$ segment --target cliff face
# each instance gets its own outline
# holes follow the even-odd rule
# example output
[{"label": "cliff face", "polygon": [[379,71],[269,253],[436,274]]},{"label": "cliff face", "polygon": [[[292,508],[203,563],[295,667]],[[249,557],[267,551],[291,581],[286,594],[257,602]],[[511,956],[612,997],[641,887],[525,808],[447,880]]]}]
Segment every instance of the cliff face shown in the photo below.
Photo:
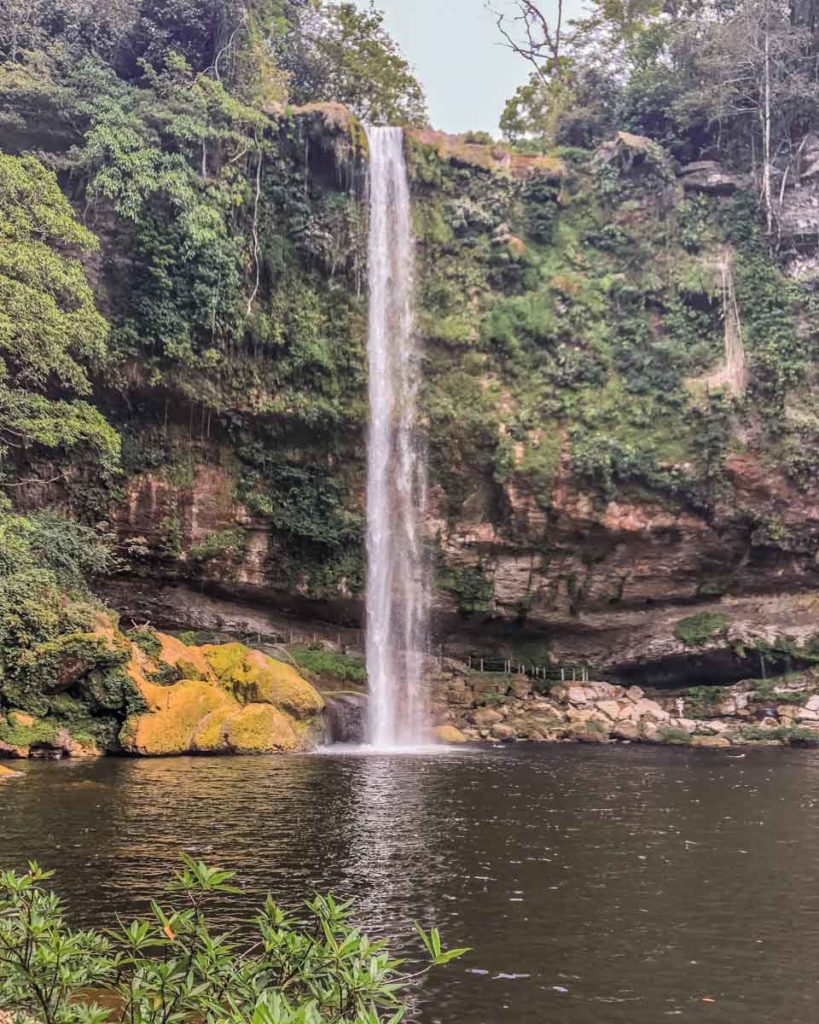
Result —
[{"label": "cliff face", "polygon": [[[426,343],[424,414],[429,442],[431,497],[428,525],[440,638],[455,649],[489,645],[583,660],[636,680],[674,678],[696,669],[735,679],[748,672],[747,645],[809,658],[819,586],[819,490],[815,482],[819,415],[816,407],[812,147],[788,185],[777,258],[760,234],[750,184],[708,160],[681,169],[653,142],[623,132],[595,152],[567,150],[549,157],[515,156],[503,148],[417,131],[407,139],[418,243],[418,325]],[[100,210],[95,226],[104,246],[92,269],[101,305],[118,327],[117,370],[99,376],[95,401],[123,435],[125,477],[108,513],[118,539],[123,579],[182,586],[351,626],[360,622],[363,576],[366,272],[365,145],[360,129],[342,108],[325,105],[268,121],[273,155],[260,164],[256,224],[260,240],[249,332],[234,349],[157,349],[139,319],[156,258],[133,241],[116,215]],[[101,515],[81,467],[72,467],[60,483],[19,489],[21,507],[58,501]],[[678,624],[702,613],[725,616],[726,626],[692,644],[681,639]],[[127,615],[136,590],[119,584],[115,600]]]}]

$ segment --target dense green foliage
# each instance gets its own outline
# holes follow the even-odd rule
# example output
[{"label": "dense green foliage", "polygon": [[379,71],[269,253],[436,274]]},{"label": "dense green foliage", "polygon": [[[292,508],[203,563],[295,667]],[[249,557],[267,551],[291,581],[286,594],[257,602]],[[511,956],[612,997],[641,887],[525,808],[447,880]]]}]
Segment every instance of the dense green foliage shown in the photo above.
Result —
[{"label": "dense green foliage", "polygon": [[718,635],[727,633],[730,621],[724,613],[716,612],[701,612],[694,615],[686,617],[678,621],[674,628],[675,636],[686,646],[696,647],[704,645]]},{"label": "dense green foliage", "polygon": [[104,356],[107,324],[96,308],[93,293],[77,254],[95,251],[98,241],[77,221],[54,176],[34,158],[0,154],[0,458],[26,448],[92,451],[101,473],[110,475],[117,468],[120,441],[97,410],[86,402],[64,396],[87,395],[91,389],[87,368],[99,366]]},{"label": "dense green foliage", "polygon": [[[34,742],[50,743],[61,729],[67,729],[75,739],[100,745],[113,744],[125,714],[141,705],[139,696],[121,668],[128,654],[92,631],[101,610],[85,588],[85,577],[106,571],[110,561],[109,549],[92,531],[73,520],[45,511],[28,516],[16,515],[6,505],[0,506],[0,721],[0,742],[22,747]],[[6,713],[12,710],[47,719],[47,722],[17,721]]]},{"label": "dense green foliage", "polygon": [[[6,153],[0,157],[0,227],[10,255],[0,266],[0,421],[8,488],[20,510],[54,502],[103,529],[116,514],[121,568],[142,575],[246,584],[301,597],[347,601],[362,594],[365,385],[366,141],[359,119],[424,125],[424,96],[375,9],[330,2],[199,0],[0,2],[0,121]],[[811,376],[816,353],[815,294],[785,274],[774,248],[782,239],[758,205],[759,182],[741,177],[714,196],[681,185],[678,163],[716,153],[731,171],[755,172],[768,144],[760,136],[759,52],[751,47],[741,86],[725,77],[738,50],[724,29],[731,20],[750,38],[755,0],[723,8],[593,5],[511,101],[502,121],[514,149],[502,152],[482,135],[445,141],[416,131],[407,144],[419,248],[418,328],[425,341],[423,407],[439,536],[429,539],[436,583],[464,616],[526,618],[537,596],[579,612],[590,595],[582,568],[540,578],[564,553],[553,528],[572,501],[589,523],[578,559],[590,568],[617,543],[601,524],[622,505],[647,505],[652,516],[686,514],[746,530],[749,546],[805,547],[776,510],[764,511],[732,492],[732,458],[767,460],[797,489],[810,487],[817,468]],[[794,141],[812,122],[814,97],[805,25],[787,27],[775,3],[765,29],[778,48],[773,121],[781,155],[777,181],[784,190],[800,171]],[[501,608],[492,551],[494,541],[535,554],[528,592]],[[716,556],[698,569],[695,597],[716,596],[731,588],[733,569]],[[447,548],[454,527],[479,523],[486,545],[465,560]],[[626,571],[594,599],[617,605],[627,588]],[[727,379],[731,341],[742,349],[742,373]],[[800,75],[804,97],[788,94],[781,69]]]},{"label": "dense green foliage", "polygon": [[[418,931],[425,950],[423,965],[410,976],[381,940],[372,940],[352,923],[353,904],[317,894],[295,913],[280,906],[270,896],[244,931],[217,931],[208,919],[209,901],[238,896],[232,872],[211,868],[184,856],[184,867],[173,879],[165,905],[152,900],[150,916],[127,923],[118,921],[111,931],[75,930],[66,925],[61,899],[44,887],[52,874],[32,863],[26,873],[0,872],[0,1007],[31,1015],[45,1024],[101,1024],[113,1020],[137,1024],[180,1024],[185,1021],[273,1024],[398,1024],[406,1015],[406,999],[413,979],[464,954],[464,949],[444,950],[437,930]],[[90,1001],[89,990],[115,993],[114,1008],[104,1008]]]},{"label": "dense green foliage", "polygon": [[321,648],[293,646],[289,650],[295,664],[320,684],[326,680],[360,685],[366,683],[366,668],[364,658],[358,655],[351,655]]}]

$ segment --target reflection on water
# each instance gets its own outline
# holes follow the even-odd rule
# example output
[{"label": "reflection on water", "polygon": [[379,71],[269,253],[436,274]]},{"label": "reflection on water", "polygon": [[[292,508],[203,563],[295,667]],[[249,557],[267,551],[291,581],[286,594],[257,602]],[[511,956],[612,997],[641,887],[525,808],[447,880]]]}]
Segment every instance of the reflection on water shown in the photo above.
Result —
[{"label": "reflection on water", "polygon": [[736,760],[722,752],[638,747],[563,747],[443,752],[434,756],[334,755],[267,758],[127,760],[25,764],[26,778],[0,788],[0,864],[22,866],[29,856],[57,869],[56,883],[79,923],[106,923],[113,912],[140,912],[173,870],[181,850],[238,870],[245,888],[238,904],[219,908],[225,919],[245,915],[267,890],[290,902],[320,888],[358,897],[361,922],[375,931],[409,936],[413,920],[440,924],[447,942],[475,947],[472,955],[431,979],[420,994],[418,1017],[427,1024],[651,1023],[671,1016],[731,1024],[814,1023],[819,1013],[819,752],[760,750]]}]

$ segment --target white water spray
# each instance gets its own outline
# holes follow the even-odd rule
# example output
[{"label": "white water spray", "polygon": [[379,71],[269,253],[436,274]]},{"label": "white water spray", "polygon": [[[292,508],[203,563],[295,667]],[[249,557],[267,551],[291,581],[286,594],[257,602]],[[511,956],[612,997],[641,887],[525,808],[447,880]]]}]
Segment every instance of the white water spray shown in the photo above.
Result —
[{"label": "white water spray", "polygon": [[369,684],[368,739],[374,748],[385,749],[422,743],[428,739],[427,706],[423,674],[428,618],[428,589],[419,526],[425,500],[425,458],[417,430],[416,411],[420,373],[418,348],[413,321],[414,261],[410,203],[402,129],[380,127],[367,129],[370,158],[369,313],[368,341],[369,411],[367,482],[367,602],[366,661]]}]

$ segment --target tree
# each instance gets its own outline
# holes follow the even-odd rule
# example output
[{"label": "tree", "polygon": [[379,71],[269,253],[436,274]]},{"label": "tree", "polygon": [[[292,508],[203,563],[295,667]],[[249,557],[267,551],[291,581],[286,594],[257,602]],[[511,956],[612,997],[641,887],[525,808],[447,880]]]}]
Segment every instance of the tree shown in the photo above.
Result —
[{"label": "tree", "polygon": [[295,27],[280,40],[280,63],[290,73],[292,95],[295,102],[332,101],[344,103],[367,124],[421,125],[427,122],[426,105],[423,90],[396,44],[383,27],[383,14],[373,6],[361,11],[351,1],[306,7],[295,14]]},{"label": "tree", "polygon": [[528,81],[519,87],[507,103],[501,116],[500,127],[506,137],[517,143],[526,140],[542,149],[558,142],[575,145],[591,145],[610,127],[617,88],[616,60],[611,50],[611,40],[601,27],[601,19],[595,16],[566,24],[563,0],[554,0],[551,12],[547,14],[545,4],[534,0],[514,0],[505,9],[493,6],[494,0],[485,1],[495,16],[498,29],[508,47],[520,56],[531,68]]},{"label": "tree", "polygon": [[97,309],[83,265],[74,253],[90,253],[98,246],[95,237],[78,223],[54,176],[36,158],[0,155],[0,389],[0,455],[37,445],[48,448],[91,448],[104,471],[113,472],[118,464],[119,438],[97,410],[73,396],[87,395],[91,389],[87,369],[103,360],[106,351],[107,323]]}]

